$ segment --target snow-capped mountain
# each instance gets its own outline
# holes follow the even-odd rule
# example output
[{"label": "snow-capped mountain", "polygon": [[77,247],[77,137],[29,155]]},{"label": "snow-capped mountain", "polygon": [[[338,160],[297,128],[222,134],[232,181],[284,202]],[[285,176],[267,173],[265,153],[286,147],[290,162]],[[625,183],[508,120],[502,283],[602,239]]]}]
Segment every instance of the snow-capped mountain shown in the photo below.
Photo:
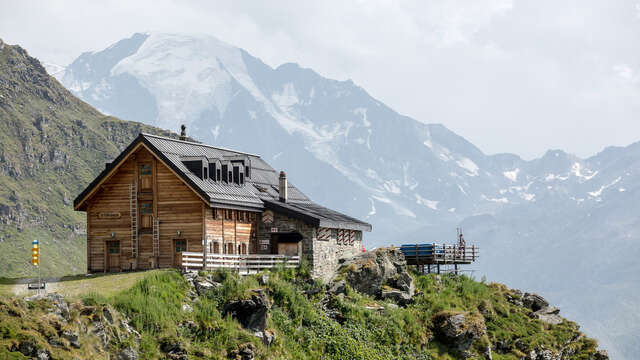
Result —
[{"label": "snow-capped mountain", "polygon": [[[487,155],[442,125],[428,124],[398,114],[351,81],[334,81],[295,64],[284,64],[274,69],[245,51],[210,36],[154,33],[133,35],[100,52],[84,53],[65,69],[61,82],[79,97],[106,113],[170,129],[186,123],[189,135],[207,143],[261,154],[270,164],[287,171],[296,185],[317,201],[373,223],[374,231],[365,237],[368,247],[417,241],[452,241],[457,226],[462,223],[469,238],[482,247],[482,258],[477,267],[479,273],[517,286],[539,289],[583,323],[618,359],[640,351],[640,346],[613,330],[640,329],[640,290],[635,259],[639,251],[640,143],[624,148],[609,148],[591,158],[581,159],[558,150],[547,152],[542,158],[528,161],[511,154]],[[595,286],[627,300],[605,307],[599,305],[603,297],[591,293]],[[634,325],[620,325],[621,314],[631,312],[623,321],[635,321]],[[579,277],[584,283],[569,282]]]}]

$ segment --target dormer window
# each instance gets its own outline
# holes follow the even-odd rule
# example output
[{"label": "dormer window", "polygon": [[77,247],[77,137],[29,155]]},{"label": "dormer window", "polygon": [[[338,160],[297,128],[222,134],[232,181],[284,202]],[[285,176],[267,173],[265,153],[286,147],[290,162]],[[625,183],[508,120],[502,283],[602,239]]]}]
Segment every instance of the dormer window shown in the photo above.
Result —
[{"label": "dormer window", "polygon": [[190,172],[194,175],[201,179],[207,179],[209,175],[208,166],[208,162],[206,157],[198,156],[185,156],[181,157],[181,161]]},{"label": "dormer window", "polygon": [[229,182],[229,176],[228,166],[227,164],[223,164],[222,166],[221,164],[222,180],[222,181],[227,182]]}]

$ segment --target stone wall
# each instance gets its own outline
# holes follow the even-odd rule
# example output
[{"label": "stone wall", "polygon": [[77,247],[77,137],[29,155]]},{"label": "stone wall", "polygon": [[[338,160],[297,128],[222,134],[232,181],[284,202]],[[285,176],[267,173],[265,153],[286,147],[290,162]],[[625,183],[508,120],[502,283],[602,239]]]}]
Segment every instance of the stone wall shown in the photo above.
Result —
[{"label": "stone wall", "polygon": [[301,234],[303,238],[299,250],[299,254],[308,262],[312,269],[313,276],[327,282],[337,267],[339,258],[352,256],[362,251],[362,235],[358,236],[358,241],[354,241],[349,244],[338,244],[337,239],[334,237],[324,240],[319,239],[318,234],[319,229],[300,220],[289,217],[271,210],[263,212],[258,225],[258,253],[263,254],[272,254],[271,241],[271,233],[283,233],[295,231]]}]

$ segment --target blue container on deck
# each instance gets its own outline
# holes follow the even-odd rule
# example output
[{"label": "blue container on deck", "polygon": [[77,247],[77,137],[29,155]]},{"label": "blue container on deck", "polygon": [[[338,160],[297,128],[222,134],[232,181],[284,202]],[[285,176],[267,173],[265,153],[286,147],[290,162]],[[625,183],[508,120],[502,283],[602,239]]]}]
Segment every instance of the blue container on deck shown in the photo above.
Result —
[{"label": "blue container on deck", "polygon": [[405,257],[413,257],[432,256],[435,254],[443,254],[443,247],[435,243],[429,244],[409,244],[401,245],[400,249],[402,253],[403,253]]}]

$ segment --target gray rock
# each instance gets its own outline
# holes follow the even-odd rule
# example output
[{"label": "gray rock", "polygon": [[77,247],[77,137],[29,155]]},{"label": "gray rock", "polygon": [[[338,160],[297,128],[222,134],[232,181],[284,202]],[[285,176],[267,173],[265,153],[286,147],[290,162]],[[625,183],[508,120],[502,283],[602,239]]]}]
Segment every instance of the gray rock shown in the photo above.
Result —
[{"label": "gray rock", "polygon": [[248,360],[253,360],[255,356],[255,348],[253,344],[251,343],[247,343],[239,346],[239,348],[229,353],[229,359]]},{"label": "gray rock", "polygon": [[549,304],[541,295],[535,294],[525,293],[525,294],[522,299],[523,304],[534,312],[546,307],[550,305]]},{"label": "gray rock", "polygon": [[334,283],[330,286],[329,285],[328,293],[332,295],[336,295],[341,293],[344,294],[346,293],[346,284],[344,280],[341,280]]},{"label": "gray rock", "polygon": [[119,360],[137,360],[138,358],[138,353],[131,347],[127,347],[118,353],[117,358]]},{"label": "gray rock", "polygon": [[563,318],[559,316],[560,309],[556,307],[551,307],[547,306],[533,313],[532,317],[540,320],[546,323],[553,325],[557,325],[563,322]]},{"label": "gray rock", "polygon": [[113,325],[113,315],[109,308],[106,306],[104,307],[103,308],[103,315],[109,324]]},{"label": "gray rock", "polygon": [[193,312],[193,308],[188,304],[182,304],[182,311],[187,313],[191,313]]},{"label": "gray rock", "polygon": [[269,275],[267,274],[263,274],[259,276],[258,279],[257,278],[259,284],[263,286],[267,285],[269,281]]},{"label": "gray rock", "polygon": [[609,360],[609,356],[607,351],[605,350],[598,350],[592,357],[593,360]]},{"label": "gray rock", "polygon": [[260,288],[251,299],[247,299],[230,302],[224,306],[222,314],[224,316],[230,315],[234,318],[238,320],[243,327],[252,331],[253,332],[262,332],[265,330],[269,306],[269,302],[264,293]]},{"label": "gray rock", "polygon": [[483,336],[486,332],[486,326],[482,318],[473,319],[466,313],[441,313],[436,315],[434,319],[435,333],[442,341],[449,344],[458,350],[464,357],[468,356],[468,351],[475,340]]},{"label": "gray rock", "polygon": [[48,350],[44,349],[41,348],[36,351],[36,359],[39,360],[49,360],[50,358],[50,354]]},{"label": "gray rock", "polygon": [[18,345],[18,349],[17,350],[24,355],[28,357],[35,356],[37,352],[37,349],[36,344],[30,341],[23,341]]},{"label": "gray rock", "polygon": [[199,280],[195,281],[195,287],[198,295],[201,296],[205,296],[210,293],[214,291],[217,287],[222,286],[219,283],[207,280]]},{"label": "gray rock", "polygon": [[405,306],[412,302],[412,296],[407,292],[402,291],[398,289],[382,289],[380,297],[384,300],[390,300],[396,302],[398,305]]},{"label": "gray rock", "polygon": [[395,248],[381,248],[374,251],[365,252],[344,260],[336,274],[344,274],[345,281],[356,291],[378,298],[384,298],[396,301],[402,305],[406,305],[415,293],[415,287],[412,277],[408,274],[406,261],[400,250]]},{"label": "gray rock", "polygon": [[69,341],[70,345],[75,348],[80,348],[81,346],[79,342],[79,337],[77,332],[75,332],[68,330],[66,330],[62,332],[61,337]]}]

